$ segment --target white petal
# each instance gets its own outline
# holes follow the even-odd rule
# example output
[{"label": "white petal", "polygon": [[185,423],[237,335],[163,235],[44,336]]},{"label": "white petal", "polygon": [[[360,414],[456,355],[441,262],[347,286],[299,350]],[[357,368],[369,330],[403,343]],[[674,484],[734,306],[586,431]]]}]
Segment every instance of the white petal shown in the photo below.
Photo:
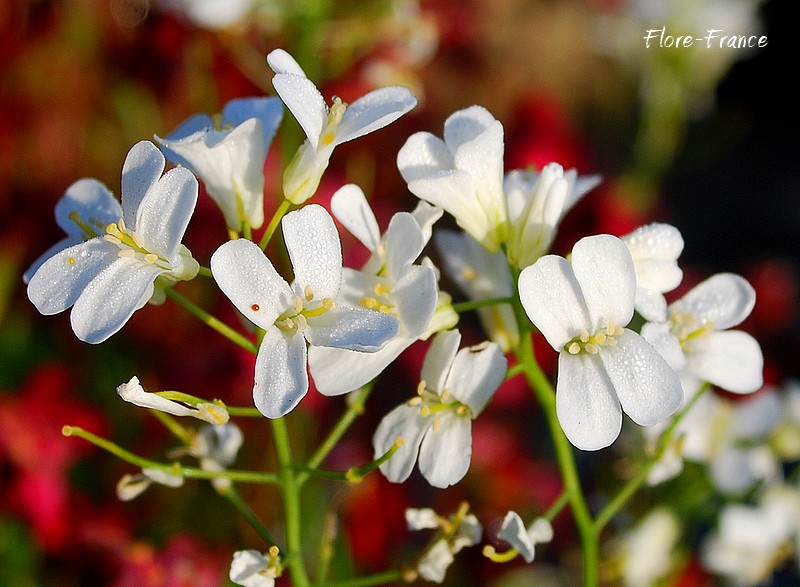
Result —
[{"label": "white petal", "polygon": [[272,264],[257,245],[245,239],[227,242],[220,246],[212,256],[210,264],[213,276],[221,290],[244,316],[263,329],[269,329],[280,315],[294,305],[294,296],[289,286],[276,271]]},{"label": "white petal", "polygon": [[161,178],[157,182],[140,202],[136,214],[136,231],[151,252],[173,262],[196,204],[198,195],[198,183],[193,174],[186,168],[178,167],[171,170]]},{"label": "white petal", "polygon": [[460,416],[451,411],[440,416],[436,415],[431,416],[432,421],[439,417],[439,423],[431,426],[422,440],[419,452],[419,465],[421,473],[432,486],[442,488],[455,484],[465,476],[469,468],[472,451],[471,420],[465,416]]},{"label": "white petal", "polygon": [[507,363],[505,355],[497,344],[487,342],[482,344],[462,349],[455,356],[447,379],[446,386],[451,392],[453,397],[470,408],[473,420],[481,412],[505,378]]},{"label": "white petal", "polygon": [[541,258],[534,264],[522,270],[519,277],[519,292],[521,302],[530,320],[540,331],[555,350],[562,351],[565,344],[584,330],[589,330],[592,326],[583,293],[570,264],[566,259],[553,255],[548,255]]},{"label": "white petal", "polygon": [[189,408],[176,402],[168,400],[158,394],[146,392],[140,384],[138,378],[134,376],[126,383],[118,386],[116,390],[121,399],[137,406],[157,410],[177,416],[191,416],[196,411]]},{"label": "white petal", "polygon": [[376,377],[406,349],[417,339],[398,336],[386,343],[380,350],[373,352],[361,352],[338,348],[310,346],[308,353],[309,368],[317,389],[322,395],[335,396],[350,392],[364,385]]},{"label": "white petal", "polygon": [[273,77],[272,83],[276,91],[303,129],[311,145],[316,150],[319,144],[320,135],[327,119],[327,108],[323,97],[313,82],[303,76],[292,74],[278,74]]},{"label": "white petal", "polygon": [[437,334],[430,346],[426,354],[421,372],[421,379],[426,382],[426,387],[439,393],[444,391],[453,361],[457,353],[461,338],[460,332],[456,330],[447,330]]},{"label": "white petal", "polygon": [[407,88],[399,86],[377,88],[348,105],[337,129],[334,144],[340,144],[364,135],[386,126],[416,106],[417,100]]},{"label": "white petal", "polygon": [[679,379],[676,373],[653,347],[639,335],[626,329],[623,335],[616,337],[617,343],[615,347],[603,346],[599,354],[624,412],[636,423],[643,426],[651,426],[666,419],[677,411],[683,401],[683,394]]},{"label": "white petal", "polygon": [[279,48],[272,51],[267,55],[267,62],[271,69],[276,73],[282,73],[298,75],[304,77],[306,77],[305,73],[297,62],[289,53],[284,50]]},{"label": "white petal", "polygon": [[[36,272],[41,268],[44,263],[62,251],[73,246],[84,244],[84,239],[78,236],[73,237],[66,237],[50,247],[35,260],[26,270],[23,275],[23,283],[28,285]],[[69,306],[64,306],[60,311]],[[50,285],[56,285],[51,283]]]},{"label": "white petal", "polygon": [[380,243],[380,230],[376,219],[360,187],[354,184],[346,184],[334,193],[331,199],[331,210],[333,214],[345,227],[354,236],[372,252],[376,251]]},{"label": "white petal", "polygon": [[121,329],[135,311],[142,307],[150,298],[154,290],[153,282],[158,275],[165,272],[162,268],[135,259],[120,257],[100,272],[96,278],[89,282],[75,303],[71,313],[71,322],[73,330],[79,339],[94,344],[102,342]]},{"label": "white petal", "polygon": [[267,330],[258,352],[255,368],[255,377],[253,393],[255,405],[262,414],[269,418],[279,418],[290,412],[308,392],[308,382],[306,352],[306,343],[302,332],[286,333],[274,327]]},{"label": "white petal", "polygon": [[710,321],[716,330],[723,330],[737,325],[749,315],[755,305],[755,292],[750,284],[741,276],[729,273],[721,273],[712,276],[697,285],[679,300],[670,306],[670,312],[686,312],[701,320]]},{"label": "white petal", "polygon": [[533,561],[535,556],[535,543],[529,536],[526,528],[520,516],[515,511],[509,511],[504,518],[500,530],[498,531],[497,538],[507,543],[513,548],[517,550],[525,561],[529,563]]},{"label": "white petal", "polygon": [[283,235],[293,268],[295,289],[299,287],[298,295],[305,295],[306,286],[310,287],[316,300],[335,297],[340,287],[342,264],[341,245],[333,220],[326,210],[321,206],[312,204],[286,215],[282,220]]},{"label": "white petal", "polygon": [[424,237],[418,223],[411,214],[402,212],[394,215],[391,220],[384,239],[386,249],[385,260],[387,267],[388,273],[392,278],[397,279],[402,275],[404,269],[416,260],[421,253],[425,245]]},{"label": "white petal", "polygon": [[165,159],[160,150],[152,143],[148,141],[140,141],[131,148],[127,155],[123,166],[121,183],[122,191],[122,207],[124,220],[129,228],[136,229],[136,216],[140,203],[151,188],[161,176],[165,167]]},{"label": "white petal", "polygon": [[388,480],[397,483],[405,481],[410,475],[418,456],[420,444],[425,433],[431,425],[432,420],[421,416],[419,407],[402,404],[395,408],[382,419],[373,436],[373,443],[375,458],[382,456],[390,449],[398,438],[402,438],[403,443],[398,449],[387,461],[380,465],[380,470]]},{"label": "white petal", "polygon": [[262,572],[266,570],[269,561],[256,550],[242,550],[234,552],[229,574],[229,579],[238,585],[245,587],[272,587],[274,584],[274,578],[267,576]]},{"label": "white petal", "polygon": [[436,529],[440,526],[439,515],[432,508],[407,508],[405,511],[405,517],[407,524],[408,530]]},{"label": "white petal", "polygon": [[558,419],[565,434],[572,444],[582,450],[597,450],[609,446],[618,437],[622,422],[621,408],[613,387],[599,358],[584,354],[576,355],[561,353],[559,357],[556,396],[556,406]]},{"label": "white petal", "polygon": [[652,223],[645,226],[640,227],[622,238],[630,250],[633,257],[636,261],[643,260],[652,260],[675,261],[680,255],[684,247],[684,241],[678,229],[671,225],[662,223]]},{"label": "white petal", "polygon": [[435,272],[430,267],[414,266],[408,266],[392,289],[391,296],[396,306],[398,316],[406,336],[412,338],[420,337],[424,333],[431,321],[435,312],[438,296],[438,289]]},{"label": "white petal", "polygon": [[681,372],[686,367],[686,358],[677,337],[670,332],[670,325],[667,323],[662,323],[648,322],[642,326],[641,335],[646,341],[654,347],[657,351],[667,362],[671,368],[677,372]]},{"label": "white petal", "polygon": [[444,141],[430,133],[424,132],[419,132],[409,137],[398,153],[397,160],[398,168],[404,180],[408,183],[422,179],[426,179],[441,171],[451,170],[455,168],[455,162],[451,151]]},{"label": "white petal", "polygon": [[428,243],[432,235],[433,224],[441,218],[443,214],[443,210],[437,207],[431,205],[424,201],[419,201],[416,207],[411,213],[419,225],[423,235],[424,243]]},{"label": "white petal", "polygon": [[667,318],[667,304],[663,295],[656,290],[643,287],[641,281],[637,281],[634,307],[640,315],[647,320],[657,322],[664,322]]},{"label": "white petal", "polygon": [[583,238],[574,245],[572,256],[572,268],[583,293],[593,327],[589,332],[595,332],[612,322],[620,326],[626,326],[630,321],[633,314],[636,286],[636,277],[632,258],[626,245],[618,238],[608,235],[597,235]]},{"label": "white petal", "polygon": [[443,583],[447,569],[454,560],[453,555],[446,541],[442,539],[438,541],[424,553],[423,557],[418,562],[417,570],[420,576],[425,580],[437,583]]},{"label": "white petal", "polygon": [[713,332],[691,341],[691,349],[687,354],[687,370],[700,378],[726,390],[737,393],[750,393],[760,388],[763,383],[763,356],[758,342],[746,332],[735,331]]},{"label": "white petal", "polygon": [[278,98],[272,98],[258,97],[256,98],[240,98],[229,101],[222,110],[223,120],[237,126],[250,119],[255,118],[261,121],[262,138],[265,149],[269,147],[281,122],[283,114],[283,104]]},{"label": "white petal", "polygon": [[57,224],[69,235],[82,237],[84,241],[94,235],[84,235],[83,231],[69,216],[74,213],[100,236],[104,235],[106,226],[122,217],[122,210],[119,203],[106,186],[94,179],[81,179],[72,184],[55,206],[55,216]]},{"label": "white petal", "polygon": [[399,324],[396,318],[383,313],[362,308],[336,307],[319,315],[308,319],[308,327],[306,331],[306,337],[312,346],[319,346],[341,348],[357,351],[367,352],[379,350],[387,341],[396,336],[399,330]]},{"label": "white petal", "polygon": [[60,251],[43,263],[29,281],[27,292],[30,300],[41,314],[48,315],[56,314],[72,306],[91,281],[112,263],[118,259],[119,248],[99,237],[83,243],[76,244]]},{"label": "white petal", "polygon": [[126,474],[121,477],[116,486],[116,493],[119,500],[125,502],[133,500],[144,492],[152,484],[152,480],[143,474],[134,475]]},{"label": "white petal", "polygon": [[554,534],[553,528],[550,522],[545,518],[536,518],[527,531],[529,537],[536,543],[544,543],[552,541]]},{"label": "white petal", "polygon": [[[179,125],[175,130],[163,139],[156,136],[156,141],[160,143],[183,139],[200,131],[210,130],[215,128],[214,120],[208,114],[197,114],[192,116]],[[172,158],[175,154],[166,149],[162,146],[162,151],[169,160],[177,164],[183,164],[179,158]]]}]

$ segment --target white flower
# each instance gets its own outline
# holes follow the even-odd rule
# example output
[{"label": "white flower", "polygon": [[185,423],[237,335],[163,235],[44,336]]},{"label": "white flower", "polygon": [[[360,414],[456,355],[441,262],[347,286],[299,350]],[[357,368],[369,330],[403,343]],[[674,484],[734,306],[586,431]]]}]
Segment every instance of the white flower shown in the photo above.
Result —
[{"label": "white flower", "polygon": [[504,187],[511,227],[508,242],[508,260],[518,267],[524,268],[549,251],[559,223],[568,210],[589,191],[600,183],[601,177],[596,175],[578,178],[576,169],[565,171],[558,163],[550,163],[538,173],[518,170],[512,171],[505,176]]},{"label": "white flower", "polygon": [[637,229],[621,238],[628,247],[633,259],[637,282],[635,304],[636,310],[648,321],[662,321],[666,319],[667,305],[663,293],[671,291],[680,285],[683,275],[677,264],[677,259],[682,251],[684,244],[681,234],[676,228],[668,224],[653,223]]},{"label": "white flower", "polygon": [[440,332],[434,340],[424,360],[417,397],[397,407],[383,418],[373,437],[376,459],[386,453],[400,437],[403,445],[379,468],[391,482],[401,482],[408,478],[418,457],[421,472],[431,485],[443,488],[458,482],[468,472],[471,456],[471,420],[479,415],[505,377],[506,359],[498,345],[489,343],[458,350],[461,337],[459,331]]},{"label": "white flower", "polygon": [[535,557],[535,545],[539,543],[547,543],[553,540],[553,527],[546,518],[536,518],[527,529],[520,517],[515,511],[509,511],[506,515],[497,536],[498,539],[504,541],[517,550],[527,563],[531,563]]},{"label": "white flower", "polygon": [[[442,230],[437,233],[435,241],[446,272],[470,300],[479,300],[508,297],[512,297],[514,293],[514,284],[506,257],[503,252],[490,253],[467,233]],[[477,309],[481,323],[491,339],[506,352],[519,343],[519,330],[511,304],[495,304]]]},{"label": "white flower", "polygon": [[462,503],[458,511],[454,514],[445,519],[437,515],[435,511],[429,508],[409,508],[404,512],[409,530],[433,529],[437,530],[429,545],[418,560],[415,568],[407,579],[413,581],[416,574],[429,581],[440,583],[444,580],[447,568],[454,560],[454,555],[466,547],[477,544],[481,540],[482,527],[477,518],[472,514],[468,513],[468,507],[467,503]]},{"label": "white flower", "polygon": [[675,550],[681,535],[681,528],[675,515],[666,507],[657,507],[646,515],[632,528],[612,543],[612,550],[620,568],[621,577],[624,584],[629,587],[648,587],[658,584],[672,569],[677,562]]},{"label": "white flower", "polygon": [[[188,452],[199,460],[201,469],[211,471],[223,471],[232,465],[235,461],[239,450],[243,442],[243,435],[239,427],[229,422],[222,425],[208,425],[201,427],[193,439]],[[231,481],[223,476],[211,479],[212,484],[218,491],[222,491],[230,487]]]},{"label": "white flower", "polygon": [[217,204],[223,213],[227,226],[234,231],[240,231],[245,222],[252,228],[259,228],[264,222],[263,195],[264,182],[263,168],[267,152],[282,118],[283,110],[280,100],[273,98],[241,98],[228,102],[219,116],[213,117],[203,114],[192,116],[165,138],[155,137],[169,161],[183,165],[193,171],[204,184],[209,195]]},{"label": "white flower", "polygon": [[[336,395],[357,389],[375,377],[415,341],[426,334],[436,309],[438,293],[437,278],[432,268],[413,264],[421,253],[427,241],[418,221],[413,214],[399,213],[394,215],[385,234],[381,237],[377,222],[361,189],[349,183],[335,193],[331,201],[331,209],[338,220],[369,249],[372,255],[360,272],[347,268],[343,269],[342,284],[336,301],[354,307],[363,307],[383,312],[397,318],[400,324],[399,333],[378,351],[369,354],[347,349],[314,347],[309,350],[309,367],[318,390],[325,395]],[[429,218],[431,210],[423,210]]]},{"label": "white flower", "polygon": [[214,30],[227,28],[243,19],[253,6],[255,0],[160,0],[160,4],[177,12],[181,12],[196,25]]},{"label": "white flower", "polygon": [[210,403],[200,403],[192,407],[168,399],[156,393],[147,393],[140,384],[138,377],[134,376],[127,382],[117,387],[117,392],[121,399],[138,406],[157,410],[177,416],[191,416],[215,425],[223,424],[228,421],[229,415],[226,409],[218,404]]},{"label": "white flower", "polygon": [[755,505],[727,504],[720,515],[717,531],[711,534],[702,545],[701,560],[704,566],[712,572],[725,576],[735,585],[746,586],[760,584],[769,579],[773,571],[780,567],[792,554],[800,525],[800,493],[793,487],[777,485],[770,487]]},{"label": "white flower", "polygon": [[295,204],[302,204],[315,194],[322,175],[327,167],[333,150],[336,146],[384,127],[415,107],[418,102],[408,89],[400,86],[386,87],[370,92],[349,105],[345,105],[339,98],[334,98],[332,106],[328,108],[323,97],[291,55],[281,49],[276,49],[267,56],[268,65],[277,73],[273,78],[273,86],[305,132],[307,138],[285,171],[283,181],[284,197]]},{"label": "white flower", "polygon": [[755,292],[748,282],[740,276],[728,273],[721,273],[712,276],[699,284],[668,308],[668,322],[644,324],[642,335],[660,351],[675,369],[685,375],[684,380],[693,389],[685,389],[687,396],[691,396],[700,383],[706,381],[728,391],[736,393],[750,393],[762,387],[763,356],[758,342],[750,335],[741,331],[728,329],[739,324],[749,315],[755,303]]},{"label": "white flower", "polygon": [[154,483],[173,488],[181,487],[184,482],[184,478],[178,468],[177,473],[171,473],[159,468],[143,468],[142,473],[135,475],[126,474],[119,481],[116,487],[117,497],[122,501],[130,501],[137,497]]},{"label": "white flower", "polygon": [[669,417],[679,408],[683,396],[678,376],[652,346],[636,333],[623,327],[632,319],[635,293],[635,274],[630,253],[622,241],[608,234],[582,238],[573,248],[571,263],[562,257],[547,255],[522,271],[519,280],[520,300],[530,319],[559,354],[556,406],[558,418],[567,437],[575,446],[584,450],[596,450],[610,445],[620,434],[623,409],[638,425],[651,426]]},{"label": "white flower", "polygon": [[477,105],[451,114],[444,124],[444,141],[426,131],[412,135],[398,153],[398,167],[412,193],[450,213],[461,227],[490,252],[496,252],[508,236],[508,218],[503,190],[503,126],[487,110]]},{"label": "white flower", "polygon": [[61,250],[42,264],[32,276],[28,285],[28,297],[42,314],[49,315],[61,312],[72,306],[71,321],[74,332],[83,341],[95,344],[102,342],[121,329],[135,311],[141,307],[157,293],[153,284],[159,276],[165,283],[195,278],[200,266],[180,243],[196,203],[198,188],[197,181],[189,170],[181,168],[172,169],[162,177],[165,164],[164,157],[152,143],[142,140],[129,151],[122,172],[122,201],[120,210],[112,210],[100,184],[84,184],[81,188],[93,193],[104,213],[119,212],[119,217],[104,228],[104,236],[94,231],[95,220],[105,220],[108,216],[81,218],[81,212],[90,212],[91,208],[76,207],[76,214],[66,213],[87,234],[94,233],[92,238]]},{"label": "white flower", "polygon": [[371,352],[379,349],[399,331],[397,319],[382,313],[361,308],[337,307],[334,301],[340,288],[342,265],[340,241],[331,217],[321,206],[311,205],[286,215],[282,221],[284,238],[293,267],[295,280],[291,286],[280,276],[258,246],[250,241],[242,239],[225,243],[211,257],[211,266],[214,277],[220,288],[242,314],[265,332],[256,360],[254,394],[255,406],[266,416],[272,418],[280,417],[291,411],[308,390],[306,339],[312,346],[326,346]]},{"label": "white flower", "polygon": [[245,587],[273,587],[276,578],[282,574],[282,566],[279,560],[277,547],[272,546],[266,556],[255,550],[243,550],[234,552],[229,574],[229,579],[236,584]]}]

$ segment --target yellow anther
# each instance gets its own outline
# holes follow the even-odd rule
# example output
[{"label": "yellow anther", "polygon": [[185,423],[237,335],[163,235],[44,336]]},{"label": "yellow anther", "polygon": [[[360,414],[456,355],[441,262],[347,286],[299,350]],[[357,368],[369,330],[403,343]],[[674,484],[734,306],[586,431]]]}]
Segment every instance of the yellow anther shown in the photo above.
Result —
[{"label": "yellow anther", "polygon": [[71,265],[75,263],[76,261],[77,260],[73,257],[68,257],[67,259],[67,263]]},{"label": "yellow anther", "polygon": [[441,422],[440,417],[436,416],[433,421],[432,424],[432,428],[433,432],[437,432],[440,430],[441,426]]},{"label": "yellow anther", "polygon": [[455,411],[457,415],[461,415],[461,416],[465,415],[469,412],[469,408],[467,406],[462,404],[457,407]]},{"label": "yellow anther", "polygon": [[426,381],[421,379],[417,386],[417,393],[421,396],[424,392],[426,388]]},{"label": "yellow anther", "polygon": [[587,353],[592,354],[598,354],[599,350],[599,346],[593,343],[589,343],[585,345],[585,349]]},{"label": "yellow anther", "polygon": [[307,320],[305,316],[301,314],[300,314],[295,317],[295,320],[297,324],[297,328],[300,330],[304,330],[307,328],[308,324]]},{"label": "yellow anther", "polygon": [[442,402],[446,401],[450,394],[451,393],[449,388],[446,388],[446,389],[442,391],[440,395],[440,399]]},{"label": "yellow anther", "polygon": [[601,345],[601,346],[606,342],[607,338],[605,334],[601,332],[597,332],[594,337],[594,341],[597,345]]},{"label": "yellow anther", "polygon": [[107,241],[113,243],[111,244],[120,245],[121,243],[120,239],[110,234],[106,234],[103,238]]},{"label": "yellow anther", "polygon": [[397,437],[395,441],[395,445],[399,448],[403,446],[405,443],[405,441],[403,437]]},{"label": "yellow anther", "polygon": [[333,142],[334,138],[334,133],[329,131],[325,133],[320,141],[321,145],[325,146],[329,145]]},{"label": "yellow anther", "polygon": [[582,330],[579,337],[580,339],[583,343],[587,343],[590,339],[590,335],[588,331],[586,330]]},{"label": "yellow anther", "polygon": [[579,354],[581,349],[580,345],[576,342],[572,342],[567,349],[567,350],[570,354],[575,355]]},{"label": "yellow anther", "polygon": [[422,398],[418,396],[416,396],[407,401],[407,405],[411,407],[417,406],[418,405],[422,403]]},{"label": "yellow anther", "polygon": [[616,346],[618,342],[616,338],[614,337],[607,337],[605,344],[612,347]]},{"label": "yellow anther", "polygon": [[296,314],[297,313],[301,312],[303,308],[303,303],[300,297],[296,296],[294,300],[293,306],[293,310]]},{"label": "yellow anther", "polygon": [[126,231],[126,227],[124,219],[121,216],[116,224],[119,230],[119,231],[124,233]]},{"label": "yellow anther", "polygon": [[326,311],[330,310],[331,309],[335,306],[335,301],[331,298],[324,298],[322,302],[322,308]]},{"label": "yellow anther", "polygon": [[378,306],[378,302],[376,298],[372,297],[365,297],[360,300],[360,303],[368,309],[374,309]]},{"label": "yellow anther", "polygon": [[158,256],[152,253],[149,253],[144,256],[145,263],[146,262],[150,264],[154,264],[158,259]]},{"label": "yellow anther", "polygon": [[121,257],[129,258],[133,258],[136,256],[136,252],[133,250],[129,248],[125,248],[118,251],[118,256]]},{"label": "yellow anther", "polygon": [[469,281],[473,281],[477,278],[477,274],[474,268],[470,267],[464,267],[461,272],[463,278]]},{"label": "yellow anther", "polygon": [[314,297],[313,291],[310,285],[306,285],[304,289],[304,296],[307,301],[311,301]]},{"label": "yellow anther", "polygon": [[223,117],[221,113],[217,113],[211,116],[214,126],[215,130],[222,130],[222,125]]},{"label": "yellow anther", "polygon": [[420,415],[423,417],[428,417],[431,413],[430,407],[426,405],[422,405],[420,409]]},{"label": "yellow anther", "polygon": [[277,557],[279,554],[279,548],[274,545],[270,547],[268,551],[270,556],[273,557]]},{"label": "yellow anther", "polygon": [[385,296],[391,293],[391,288],[385,284],[379,283],[374,286],[374,293],[378,296]]}]

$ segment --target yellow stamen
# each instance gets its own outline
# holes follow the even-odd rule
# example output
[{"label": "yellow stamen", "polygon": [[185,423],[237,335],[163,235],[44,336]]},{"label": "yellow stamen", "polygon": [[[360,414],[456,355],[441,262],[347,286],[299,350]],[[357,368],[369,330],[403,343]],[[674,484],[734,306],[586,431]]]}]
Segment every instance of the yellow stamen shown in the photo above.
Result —
[{"label": "yellow stamen", "polygon": [[305,298],[308,302],[312,300],[314,296],[313,291],[310,285],[306,285],[304,289],[304,294]]},{"label": "yellow stamen", "polygon": [[464,267],[461,272],[463,278],[469,281],[473,281],[477,278],[477,274],[474,268],[470,267]]}]

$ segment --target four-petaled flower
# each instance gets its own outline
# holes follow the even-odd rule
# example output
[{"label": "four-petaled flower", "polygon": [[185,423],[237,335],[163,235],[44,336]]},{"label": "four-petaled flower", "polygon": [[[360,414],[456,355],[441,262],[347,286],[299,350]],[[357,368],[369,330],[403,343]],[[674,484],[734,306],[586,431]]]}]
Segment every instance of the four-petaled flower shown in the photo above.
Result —
[{"label": "four-petaled flower", "polygon": [[264,185],[263,168],[267,153],[282,118],[283,108],[280,100],[273,98],[239,98],[226,103],[221,114],[214,117],[203,114],[192,116],[165,138],[155,137],[169,161],[189,167],[205,185],[206,190],[222,211],[227,225],[232,231],[240,231],[245,223],[253,228],[259,228],[264,222],[263,193]]},{"label": "four-petaled flower", "polygon": [[[127,156],[122,171],[122,206],[112,204],[105,187],[91,180],[72,188],[66,197],[68,203],[76,200],[98,203],[97,214],[93,214],[91,205],[77,206],[72,212],[62,208],[56,217],[71,219],[89,239],[60,250],[41,265],[32,276],[28,285],[28,297],[43,315],[56,314],[72,306],[71,323],[76,336],[82,340],[94,344],[102,342],[120,330],[133,314],[149,300],[163,299],[163,291],[155,291],[154,282],[160,277],[162,287],[174,281],[194,279],[200,267],[181,242],[196,203],[198,191],[197,180],[187,168],[174,168],[163,175],[165,159],[153,143],[142,141],[133,146]],[[97,222],[116,216],[116,220],[103,227],[103,234],[97,231]]]},{"label": "four-petaled flower", "polygon": [[500,529],[497,535],[498,539],[504,541],[517,550],[527,563],[531,563],[535,557],[535,545],[539,543],[548,543],[552,541],[554,532],[550,521],[542,517],[536,518],[527,529],[519,514],[513,511],[509,511],[504,518]]},{"label": "four-petaled flower", "polygon": [[255,367],[254,402],[260,412],[270,418],[278,418],[292,410],[308,390],[307,357],[306,341],[313,346],[326,346],[370,352],[378,350],[398,332],[398,322],[394,317],[369,309],[338,306],[334,302],[340,287],[342,268],[341,245],[332,218],[320,205],[310,205],[284,216],[282,223],[284,238],[294,272],[294,281],[291,286],[281,277],[259,247],[249,240],[241,239],[224,243],[211,257],[211,270],[219,287],[245,317],[266,331],[259,349]]},{"label": "four-petaled flower", "polygon": [[344,104],[339,98],[334,98],[332,106],[328,108],[323,97],[315,85],[310,81],[294,58],[282,49],[276,49],[267,56],[268,63],[276,74],[273,78],[273,85],[276,91],[303,129],[307,138],[285,170],[283,180],[284,197],[295,204],[301,204],[308,200],[316,191],[323,173],[327,167],[333,150],[336,146],[384,127],[415,107],[418,102],[407,88],[399,86],[384,87],[370,92],[349,105]]},{"label": "four-petaled flower", "polygon": [[229,574],[230,580],[236,584],[245,587],[273,587],[276,578],[281,576],[283,568],[279,558],[279,549],[275,546],[271,546],[266,556],[255,550],[242,550],[234,552]]},{"label": "four-petaled flower", "polygon": [[633,316],[636,283],[632,258],[625,244],[609,234],[582,238],[573,248],[571,263],[562,257],[548,254],[522,271],[519,278],[520,300],[530,319],[559,354],[556,402],[558,419],[567,437],[575,446],[584,450],[596,450],[610,445],[620,433],[623,409],[638,425],[651,426],[673,415],[683,401],[679,377],[653,347],[635,332],[624,328]]},{"label": "four-petaled flower", "polygon": [[417,396],[393,410],[383,418],[373,437],[376,458],[386,453],[400,437],[404,441],[395,454],[379,467],[390,481],[401,482],[408,478],[418,457],[421,472],[431,485],[442,488],[456,483],[463,478],[469,468],[472,450],[471,421],[480,414],[504,378],[507,364],[505,356],[497,344],[488,342],[458,351],[461,335],[456,329],[437,334],[424,360]]}]

